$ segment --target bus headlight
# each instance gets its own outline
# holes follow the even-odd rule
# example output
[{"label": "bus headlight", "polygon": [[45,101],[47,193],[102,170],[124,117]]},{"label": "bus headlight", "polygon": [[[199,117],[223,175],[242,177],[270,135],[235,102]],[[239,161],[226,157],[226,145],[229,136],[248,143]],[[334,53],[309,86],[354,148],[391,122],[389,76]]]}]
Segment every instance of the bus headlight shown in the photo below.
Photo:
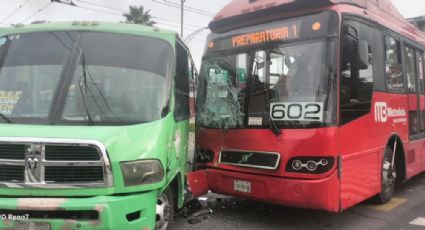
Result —
[{"label": "bus headlight", "polygon": [[290,159],[286,167],[286,171],[291,172],[299,173],[318,174],[324,173],[330,170],[333,166],[335,161],[333,157],[297,157]]},{"label": "bus headlight", "polygon": [[161,162],[158,160],[138,160],[140,161],[121,162],[120,164],[123,176],[125,186],[129,186],[142,185],[151,184],[159,182],[163,179],[164,175],[164,171]]}]

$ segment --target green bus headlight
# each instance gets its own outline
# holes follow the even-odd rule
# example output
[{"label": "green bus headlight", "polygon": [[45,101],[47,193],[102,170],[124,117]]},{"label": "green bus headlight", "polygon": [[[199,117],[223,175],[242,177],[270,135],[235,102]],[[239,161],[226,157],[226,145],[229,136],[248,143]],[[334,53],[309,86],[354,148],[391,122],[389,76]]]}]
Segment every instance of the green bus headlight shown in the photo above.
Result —
[{"label": "green bus headlight", "polygon": [[138,160],[140,161],[121,162],[120,164],[123,176],[125,186],[145,185],[159,182],[163,179],[164,171],[161,162],[157,160]]}]

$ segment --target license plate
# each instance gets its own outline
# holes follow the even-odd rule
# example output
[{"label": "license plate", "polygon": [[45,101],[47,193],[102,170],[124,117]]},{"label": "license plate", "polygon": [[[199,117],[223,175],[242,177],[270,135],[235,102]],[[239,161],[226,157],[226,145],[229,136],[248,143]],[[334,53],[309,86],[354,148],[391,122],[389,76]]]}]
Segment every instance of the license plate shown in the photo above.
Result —
[{"label": "license plate", "polygon": [[42,223],[24,222],[17,222],[14,229],[17,230],[50,230],[50,224],[48,223]]},{"label": "license plate", "polygon": [[242,181],[236,180],[234,182],[234,190],[240,192],[247,193],[251,193],[251,182],[246,181]]}]

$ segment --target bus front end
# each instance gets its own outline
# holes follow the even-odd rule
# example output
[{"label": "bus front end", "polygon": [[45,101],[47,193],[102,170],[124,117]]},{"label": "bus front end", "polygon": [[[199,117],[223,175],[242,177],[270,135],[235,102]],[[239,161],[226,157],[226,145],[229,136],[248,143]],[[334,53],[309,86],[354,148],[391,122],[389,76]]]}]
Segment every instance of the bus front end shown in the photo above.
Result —
[{"label": "bus front end", "polygon": [[337,110],[337,81],[336,66],[339,31],[338,14],[331,11],[322,12],[250,26],[219,33],[212,33],[209,37],[199,77],[197,101],[197,126],[195,159],[197,171],[189,175],[189,185],[196,196],[208,191],[290,206],[326,210],[334,212],[340,211],[340,194],[338,145]]},{"label": "bus front end", "polygon": [[177,38],[174,33],[141,26],[107,23],[80,23],[74,22],[24,26],[17,28],[5,28],[0,30],[0,210],[1,217],[0,229],[165,229],[172,217],[175,207],[182,206],[188,134],[188,119],[176,121],[173,91],[173,83],[176,60],[175,49]]}]

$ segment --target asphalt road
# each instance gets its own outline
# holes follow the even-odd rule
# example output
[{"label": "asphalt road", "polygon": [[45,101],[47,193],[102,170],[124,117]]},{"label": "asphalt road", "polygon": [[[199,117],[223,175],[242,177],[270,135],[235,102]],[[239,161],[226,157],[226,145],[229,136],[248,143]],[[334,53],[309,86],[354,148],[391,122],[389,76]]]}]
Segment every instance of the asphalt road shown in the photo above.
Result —
[{"label": "asphalt road", "polygon": [[212,212],[199,218],[200,222],[193,224],[188,223],[188,219],[181,216],[176,216],[174,222],[169,229],[174,230],[232,230],[241,229],[245,230],[290,229],[304,229],[308,230],[312,229],[329,230],[373,230],[377,229],[388,230],[396,229],[399,230],[421,229],[425,230],[425,174],[421,174],[406,183],[396,190],[395,198],[388,204],[384,205],[377,205],[370,201],[366,201],[356,206],[338,214],[312,210],[292,208],[236,198],[222,196],[214,194],[210,194],[202,199],[202,204],[208,207],[203,209],[211,208]]}]

